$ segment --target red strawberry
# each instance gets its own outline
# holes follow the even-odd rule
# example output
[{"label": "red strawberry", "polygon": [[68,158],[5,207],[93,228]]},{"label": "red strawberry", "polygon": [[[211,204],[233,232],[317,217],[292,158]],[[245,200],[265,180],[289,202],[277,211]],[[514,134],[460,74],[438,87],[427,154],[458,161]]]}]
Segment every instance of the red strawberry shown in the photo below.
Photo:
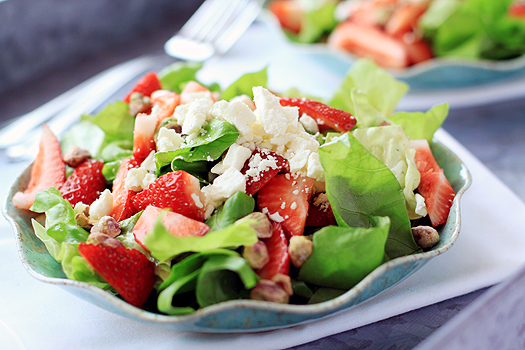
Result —
[{"label": "red strawberry", "polygon": [[42,137],[40,141],[38,154],[32,166],[29,182],[26,189],[22,192],[18,192],[14,195],[12,200],[15,207],[22,209],[28,209],[33,205],[37,192],[53,187],[59,188],[64,184],[66,175],[65,166],[62,156],[60,143],[48,126],[44,123]]},{"label": "red strawberry", "polygon": [[158,120],[156,115],[138,114],[135,120],[133,139],[133,155],[140,164],[151,152],[156,150],[156,145],[154,140],[154,136],[156,129]]},{"label": "red strawberry", "polygon": [[416,41],[406,42],[405,40],[405,44],[410,60],[410,64],[417,64],[433,58],[433,54],[430,45],[425,42],[421,40],[414,40]]},{"label": "red strawberry", "polygon": [[330,205],[326,197],[326,201],[322,201],[318,195],[309,205],[308,214],[305,226],[321,227],[333,225],[337,225],[333,212]]},{"label": "red strawberry", "polygon": [[161,121],[172,116],[175,109],[180,103],[180,96],[174,92],[167,90],[157,90],[151,94],[151,102],[152,106],[158,106],[159,108],[157,119],[157,124]]},{"label": "red strawberry", "polygon": [[180,96],[180,100],[182,104],[187,103],[192,99],[191,95],[195,93],[209,92],[213,101],[216,102],[215,98],[214,98],[209,89],[197,82],[192,80],[193,81],[188,81],[181,92]]},{"label": "red strawberry", "polygon": [[516,1],[512,4],[511,4],[508,10],[508,15],[511,17],[520,18],[524,18],[525,16],[525,3],[524,3],[520,1]]},{"label": "red strawberry", "polygon": [[119,247],[81,243],[78,248],[79,252],[106,281],[129,303],[139,308],[143,306],[153,289],[155,281],[154,271],[155,269],[155,264],[149,260],[144,254],[134,249],[129,249],[121,246]]},{"label": "red strawberry", "polygon": [[417,190],[421,196],[425,199],[427,210],[432,226],[437,226],[447,221],[450,209],[455,193],[445,176],[443,171],[437,164],[426,140],[410,141],[411,147],[416,148],[415,162],[421,176],[421,179]]},{"label": "red strawberry", "polygon": [[409,60],[408,53],[404,44],[399,40],[389,36],[384,32],[378,28],[349,21],[347,21],[338,25],[330,35],[327,44],[334,49],[347,51],[359,57],[366,57],[372,59],[379,65],[388,68],[403,68],[409,66]]},{"label": "red strawberry", "polygon": [[[242,170],[241,168],[241,173],[245,174],[248,172],[246,184],[246,194],[251,195],[255,194],[257,192],[285,167],[287,164],[287,160],[283,157],[279,155],[274,152],[266,150],[262,151],[258,150],[254,150],[253,154],[247,161]],[[275,160],[275,167],[269,167],[262,171],[258,171],[256,175],[251,174],[249,163],[254,159],[258,159],[259,156],[263,160]]]},{"label": "red strawberry", "polygon": [[280,24],[283,28],[292,32],[296,34],[300,32],[303,13],[300,2],[293,0],[275,0],[269,3],[268,8],[277,18]]},{"label": "red strawberry", "polygon": [[315,180],[311,178],[299,176],[295,178],[289,174],[278,174],[260,190],[257,195],[257,204],[260,211],[269,215],[270,219],[276,222],[280,222],[288,236],[295,235],[302,235],[304,231],[313,185]]},{"label": "red strawberry", "polygon": [[198,221],[204,221],[204,196],[200,189],[199,180],[187,172],[179,170],[180,171],[171,172],[161,176],[145,190],[136,194],[132,199],[134,207],[137,211],[144,210],[149,204],[159,208],[168,208],[175,212],[183,215]]},{"label": "red strawberry", "polygon": [[153,91],[162,89],[161,83],[156,73],[154,72],[149,72],[142,77],[131,90],[124,98],[124,102],[129,103],[130,101],[130,97],[133,93],[137,92],[145,96],[150,97]]},{"label": "red strawberry", "polygon": [[[169,233],[176,237],[193,236],[204,236],[209,230],[209,226],[204,223],[192,219],[177,213],[165,211],[162,219],[162,223]],[[145,242],[145,237],[149,234],[162,210],[153,206],[147,206],[134,227],[133,232],[135,239],[140,245],[146,249]]]},{"label": "red strawberry", "polygon": [[269,261],[265,266],[257,271],[258,275],[263,279],[272,279],[277,274],[289,275],[289,257],[287,240],[283,228],[281,224],[277,223],[272,223],[272,236],[264,241],[268,249]]},{"label": "red strawberry", "polygon": [[393,11],[395,7],[397,0],[369,0],[367,1],[356,1],[352,2],[351,10],[350,14],[352,21],[363,24],[377,26],[384,26],[390,15]]},{"label": "red strawberry", "polygon": [[126,189],[125,183],[129,169],[139,167],[138,162],[134,159],[124,159],[119,169],[113,182],[112,192],[113,196],[113,207],[110,214],[117,222],[124,220],[130,217],[134,214],[133,205],[131,201],[135,194],[134,191]]},{"label": "red strawberry", "polygon": [[405,34],[412,31],[417,25],[418,20],[424,13],[428,9],[428,4],[423,2],[409,2],[397,7],[388,21],[385,26],[385,32],[389,35],[401,38]]},{"label": "red strawberry", "polygon": [[293,98],[281,98],[280,102],[282,106],[294,106],[299,107],[299,115],[306,114],[315,119],[317,122],[321,131],[329,129],[333,129],[337,131],[344,132],[351,130],[356,125],[356,118],[347,112],[330,107],[320,102],[305,99]]},{"label": "red strawberry", "polygon": [[87,159],[74,169],[73,173],[68,178],[64,184],[60,189],[62,196],[69,201],[73,207],[76,203],[81,202],[87,205],[91,205],[99,196],[101,192],[105,190],[106,186],[106,180],[102,173],[102,170],[104,163],[95,159]]}]

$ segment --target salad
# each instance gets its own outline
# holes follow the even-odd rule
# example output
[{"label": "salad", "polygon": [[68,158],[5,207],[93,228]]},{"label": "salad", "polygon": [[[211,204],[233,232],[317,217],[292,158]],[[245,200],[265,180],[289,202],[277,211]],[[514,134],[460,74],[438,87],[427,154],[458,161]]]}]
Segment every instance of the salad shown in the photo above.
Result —
[{"label": "salad", "polygon": [[39,153],[32,166],[28,187],[12,196],[15,207],[34,212],[33,230],[69,279],[89,283],[116,295],[138,308],[170,315],[183,315],[213,304],[240,298],[295,304],[318,303],[346,292],[383,262],[429,249],[439,241],[438,227],[446,222],[455,193],[431,153],[432,136],[447,116],[448,104],[438,105],[425,112],[395,112],[396,105],[408,88],[369,60],[358,61],[328,102],[294,88],[278,93],[267,89],[267,69],[244,75],[224,90],[216,84],[205,85],[196,78],[201,65],[181,62],[145,75],[122,100],[108,105],[96,115],[86,115],[60,140],[44,125]]},{"label": "salad", "polygon": [[436,57],[469,60],[502,60],[514,58],[525,54],[525,2],[518,0],[363,0],[273,0],[268,4],[268,8],[277,18],[282,28],[290,40],[301,43],[325,42],[331,48],[358,56],[372,59],[378,64],[387,68],[401,69]]}]

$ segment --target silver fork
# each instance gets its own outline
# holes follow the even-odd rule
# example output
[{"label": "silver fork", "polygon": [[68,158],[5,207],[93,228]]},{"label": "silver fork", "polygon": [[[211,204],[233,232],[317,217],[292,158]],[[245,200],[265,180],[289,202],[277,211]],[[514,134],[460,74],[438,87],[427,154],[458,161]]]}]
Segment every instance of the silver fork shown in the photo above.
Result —
[{"label": "silver fork", "polygon": [[[114,94],[124,86],[162,61],[158,56],[143,56],[116,66],[101,73],[29,113],[18,118],[0,131],[0,149],[4,149],[8,161],[15,162],[30,159],[36,155],[37,151],[41,125],[46,122],[59,138],[73,124],[77,122],[82,114],[92,113],[107,98]],[[168,55],[182,60],[197,61],[201,62],[225,53],[245,31],[257,16],[265,0],[206,0],[185,24],[177,34],[167,41],[164,47],[165,51]]]}]

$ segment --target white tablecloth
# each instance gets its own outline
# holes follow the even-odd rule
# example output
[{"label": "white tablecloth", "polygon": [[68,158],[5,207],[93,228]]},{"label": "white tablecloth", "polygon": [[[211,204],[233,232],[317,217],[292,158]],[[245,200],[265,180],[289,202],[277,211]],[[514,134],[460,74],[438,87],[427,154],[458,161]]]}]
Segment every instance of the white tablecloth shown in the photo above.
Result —
[{"label": "white tablecloth", "polygon": [[[4,219],[0,219],[0,349],[133,349],[137,348],[160,349],[186,348],[197,349],[275,349],[293,346],[364,325],[498,283],[513,273],[525,263],[525,236],[523,226],[525,215],[525,204],[463,147],[441,129],[436,135],[465,162],[473,177],[472,186],[464,195],[461,205],[462,226],[460,235],[455,245],[446,253],[432,260],[414,275],[383,294],[350,310],[331,317],[301,326],[269,332],[250,334],[216,335],[183,333],[143,324],[114,315],[73,296],[60,288],[37,281],[25,271],[18,257],[12,229]],[[270,83],[277,88],[287,86],[304,87],[304,91],[320,94],[334,88],[337,77],[324,76],[323,69],[306,69],[305,63],[300,63],[281,49],[278,43],[269,42],[264,32],[251,31],[232,50],[225,58],[208,66],[202,77],[219,77],[219,81],[227,82],[235,80],[240,69],[260,68],[263,64],[271,64]],[[1,164],[0,181],[0,193],[5,194],[15,178],[27,164]],[[249,59],[244,67],[239,65],[238,54],[245,54]],[[285,84],[287,80],[309,82],[305,84]],[[274,55],[269,56],[270,47]]]}]

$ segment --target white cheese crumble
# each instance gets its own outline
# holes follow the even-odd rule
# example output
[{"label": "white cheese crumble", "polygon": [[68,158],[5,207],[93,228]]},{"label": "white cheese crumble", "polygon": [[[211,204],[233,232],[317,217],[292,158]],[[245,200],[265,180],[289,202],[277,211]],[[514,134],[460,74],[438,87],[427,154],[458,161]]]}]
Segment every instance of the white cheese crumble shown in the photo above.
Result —
[{"label": "white cheese crumble", "polygon": [[228,168],[232,167],[240,171],[243,167],[246,161],[250,158],[252,154],[251,150],[243,146],[233,143],[229,148],[223,160],[215,165],[211,170],[212,173],[219,174],[223,174]]},{"label": "white cheese crumble", "polygon": [[94,220],[99,220],[104,216],[109,215],[113,207],[113,196],[110,190],[106,189],[100,194],[99,198],[94,201],[90,206],[89,213],[90,218]]},{"label": "white cheese crumble", "polygon": [[308,132],[312,134],[316,134],[319,132],[319,128],[317,123],[314,118],[313,118],[306,114],[303,114],[299,119],[299,120],[302,125]]},{"label": "white cheese crumble", "polygon": [[169,129],[165,127],[161,127],[159,131],[156,145],[157,147],[157,151],[162,152],[174,151],[179,149],[184,140],[180,134],[176,133],[176,131],[172,129]]}]

